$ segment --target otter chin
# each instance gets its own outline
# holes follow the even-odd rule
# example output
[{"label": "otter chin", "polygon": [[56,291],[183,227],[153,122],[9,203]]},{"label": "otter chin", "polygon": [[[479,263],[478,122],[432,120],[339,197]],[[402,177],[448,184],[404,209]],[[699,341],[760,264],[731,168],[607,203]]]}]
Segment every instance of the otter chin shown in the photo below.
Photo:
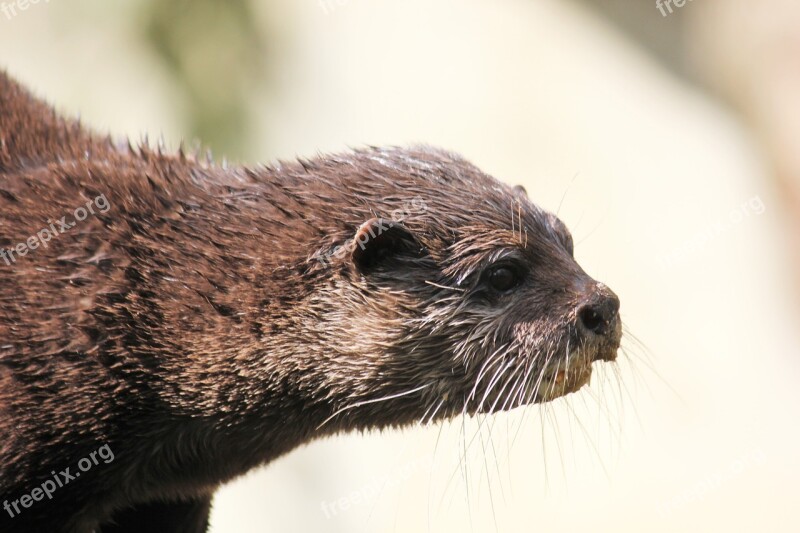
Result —
[{"label": "otter chin", "polygon": [[[428,146],[374,147],[250,168],[222,165],[180,151],[174,154],[114,141],[61,116],[0,71],[0,353],[0,499],[9,503],[0,514],[1,531],[111,532],[132,531],[205,532],[213,492],[224,483],[316,439],[343,432],[406,426],[545,402],[580,390],[590,379],[593,365],[615,361],[622,330],[617,295],[585,272],[574,258],[573,239],[563,222],[531,201],[522,187],[509,187],[454,153]],[[40,482],[77,465],[82,475],[59,485],[50,498],[19,506]],[[113,452],[113,460],[83,469],[99,448]]]}]

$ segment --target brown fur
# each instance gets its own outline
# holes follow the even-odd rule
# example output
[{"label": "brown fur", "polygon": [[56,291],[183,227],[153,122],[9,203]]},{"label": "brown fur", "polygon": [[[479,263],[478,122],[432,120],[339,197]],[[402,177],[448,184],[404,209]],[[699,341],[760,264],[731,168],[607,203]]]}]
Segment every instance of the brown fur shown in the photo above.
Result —
[{"label": "brown fur", "polygon": [[[620,338],[616,296],[586,275],[572,258],[571,239],[562,222],[456,155],[426,147],[369,149],[258,168],[224,168],[183,154],[173,155],[113,144],[60,117],[0,72],[0,249],[12,248],[102,194],[110,205],[8,265],[0,258],[0,498],[13,500],[106,443],[114,451],[115,461],[98,466],[13,518],[0,508],[0,531],[205,531],[211,495],[220,484],[318,437],[341,431],[409,425],[422,419],[507,409],[571,392],[583,385],[593,359],[614,359]],[[521,266],[518,286],[506,294],[487,286],[486,270],[499,260]],[[361,239],[352,253],[334,253],[357,236]],[[400,208],[402,222],[385,223]]]}]

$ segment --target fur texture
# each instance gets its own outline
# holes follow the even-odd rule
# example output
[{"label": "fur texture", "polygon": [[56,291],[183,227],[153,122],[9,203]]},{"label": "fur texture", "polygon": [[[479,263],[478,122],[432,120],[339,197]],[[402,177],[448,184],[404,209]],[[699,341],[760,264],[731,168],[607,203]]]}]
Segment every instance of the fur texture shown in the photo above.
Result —
[{"label": "fur texture", "polygon": [[[7,251],[0,268],[0,498],[12,502],[63,470],[107,444],[115,460],[97,465],[15,516],[0,508],[0,531],[205,531],[211,495],[220,484],[317,437],[343,431],[400,426],[461,414],[493,411],[550,399],[577,389],[586,381],[592,360],[614,358],[620,339],[617,299],[608,289],[589,278],[573,259],[571,237],[560,221],[458,156],[428,147],[367,149],[256,168],[225,168],[182,153],[174,155],[112,143],[63,118],[0,72],[0,248]],[[491,272],[500,265],[511,269],[514,285],[507,291],[492,288]],[[47,241],[32,239],[64,216],[73,224]],[[91,205],[95,212],[79,221],[77,208]]]}]

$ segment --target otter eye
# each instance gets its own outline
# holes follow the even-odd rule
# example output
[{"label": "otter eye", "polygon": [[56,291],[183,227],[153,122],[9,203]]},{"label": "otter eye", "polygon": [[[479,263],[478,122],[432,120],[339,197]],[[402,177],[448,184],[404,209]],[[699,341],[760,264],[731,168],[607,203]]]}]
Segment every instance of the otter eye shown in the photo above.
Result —
[{"label": "otter eye", "polygon": [[508,266],[499,266],[491,269],[488,274],[488,281],[492,288],[498,291],[505,292],[517,285],[518,281],[518,277],[517,272]]}]

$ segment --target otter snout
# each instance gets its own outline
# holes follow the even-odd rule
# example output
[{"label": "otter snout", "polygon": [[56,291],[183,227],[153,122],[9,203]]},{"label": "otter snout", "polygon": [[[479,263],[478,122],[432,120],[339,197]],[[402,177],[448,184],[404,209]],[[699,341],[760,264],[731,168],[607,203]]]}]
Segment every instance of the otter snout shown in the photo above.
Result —
[{"label": "otter snout", "polygon": [[616,294],[602,283],[592,283],[587,289],[583,300],[580,304],[577,311],[577,327],[579,335],[589,343],[595,344],[599,342],[605,349],[596,350],[594,360],[614,360],[621,338],[621,321],[619,316],[620,302]]}]

